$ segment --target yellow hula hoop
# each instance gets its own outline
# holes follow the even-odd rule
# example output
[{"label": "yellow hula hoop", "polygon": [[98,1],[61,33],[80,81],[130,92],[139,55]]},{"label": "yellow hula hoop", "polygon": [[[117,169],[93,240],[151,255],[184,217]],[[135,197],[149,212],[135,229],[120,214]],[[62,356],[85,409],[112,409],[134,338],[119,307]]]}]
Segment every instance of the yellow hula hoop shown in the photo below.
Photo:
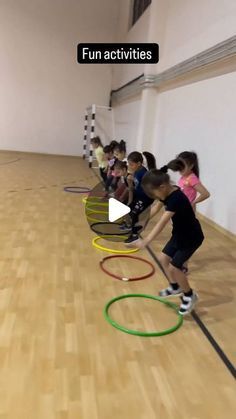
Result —
[{"label": "yellow hula hoop", "polygon": [[105,219],[106,220],[99,218],[101,219],[90,217],[90,213],[87,215],[86,213],[86,217],[88,221],[97,222],[106,222],[109,220]]},{"label": "yellow hula hoop", "polygon": [[[90,216],[91,213],[87,214],[89,215],[86,214],[86,217],[88,221],[97,222],[108,222],[108,219],[98,219],[91,217]],[[123,217],[117,220],[117,222],[119,222],[123,220],[125,218]],[[108,215],[108,212],[105,213],[104,211],[104,214]],[[103,213],[101,212],[100,212],[96,211],[96,213]],[[119,237],[121,237],[120,235]]]},{"label": "yellow hula hoop", "polygon": [[[89,197],[83,197],[82,200],[83,203],[86,204],[90,205],[91,206],[105,206],[107,207],[109,205],[108,202],[105,202],[93,201],[89,199],[87,198]],[[98,198],[97,199],[100,197],[92,197],[93,199],[96,198],[94,199]]]},{"label": "yellow hula hoop", "polygon": [[[107,248],[100,245],[96,242],[100,239],[108,237],[112,237],[108,235],[104,235],[102,236],[98,236],[92,239],[92,245],[96,248],[100,250],[105,251],[109,253],[120,254],[129,254],[137,252],[140,249],[136,248],[127,250],[120,250]],[[122,238],[124,239],[128,237],[126,236],[111,236],[114,237]]]},{"label": "yellow hula hoop", "polygon": [[87,210],[89,211],[89,215],[93,213],[96,214],[108,214],[108,210],[103,210],[105,211],[101,210],[97,210],[89,207],[89,205],[86,206],[86,212]]}]

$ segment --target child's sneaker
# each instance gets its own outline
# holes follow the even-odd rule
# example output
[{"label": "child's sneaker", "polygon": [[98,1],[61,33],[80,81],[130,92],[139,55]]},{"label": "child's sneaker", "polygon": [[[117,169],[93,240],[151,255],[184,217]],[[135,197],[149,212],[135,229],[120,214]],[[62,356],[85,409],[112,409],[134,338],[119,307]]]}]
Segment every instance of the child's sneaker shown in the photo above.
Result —
[{"label": "child's sneaker", "polygon": [[190,313],[193,309],[199,298],[197,294],[198,293],[193,292],[192,296],[189,297],[184,295],[181,298],[182,302],[180,306],[179,313],[180,314],[183,316],[184,316]]},{"label": "child's sneaker", "polygon": [[134,242],[138,240],[139,240],[139,236],[136,234],[131,234],[124,242],[124,243],[129,244]]},{"label": "child's sneaker", "polygon": [[122,231],[127,232],[131,231],[131,227],[127,225],[128,224],[124,222],[119,226],[119,230]]},{"label": "child's sneaker", "polygon": [[164,298],[174,296],[179,296],[183,294],[183,293],[180,287],[178,289],[174,290],[171,285],[170,286],[165,289],[164,289],[159,292],[159,296]]}]

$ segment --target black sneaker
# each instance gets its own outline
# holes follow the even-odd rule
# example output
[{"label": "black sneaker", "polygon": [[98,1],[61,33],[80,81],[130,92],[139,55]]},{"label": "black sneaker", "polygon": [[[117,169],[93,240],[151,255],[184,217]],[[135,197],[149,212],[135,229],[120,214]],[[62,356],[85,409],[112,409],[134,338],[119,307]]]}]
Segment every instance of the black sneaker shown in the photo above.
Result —
[{"label": "black sneaker", "polygon": [[136,234],[140,232],[143,228],[143,226],[142,225],[138,225],[134,227],[133,230],[134,234]]},{"label": "black sneaker", "polygon": [[191,313],[191,312],[194,308],[194,307],[197,302],[199,298],[197,294],[198,293],[193,292],[192,296],[188,297],[184,295],[181,298],[182,302],[180,306],[179,313],[180,314],[183,316],[187,315],[187,314]]},{"label": "black sneaker", "polygon": [[176,290],[173,289],[172,286],[170,286],[165,289],[164,289],[159,292],[159,296],[164,298],[174,296],[179,296],[183,294],[183,292],[180,287]]},{"label": "black sneaker", "polygon": [[120,231],[129,232],[131,231],[131,227],[126,224],[128,223],[123,222],[119,227],[119,229]]},{"label": "black sneaker", "polygon": [[138,240],[139,240],[139,236],[136,234],[131,234],[124,242],[124,243],[129,244],[134,242]]}]

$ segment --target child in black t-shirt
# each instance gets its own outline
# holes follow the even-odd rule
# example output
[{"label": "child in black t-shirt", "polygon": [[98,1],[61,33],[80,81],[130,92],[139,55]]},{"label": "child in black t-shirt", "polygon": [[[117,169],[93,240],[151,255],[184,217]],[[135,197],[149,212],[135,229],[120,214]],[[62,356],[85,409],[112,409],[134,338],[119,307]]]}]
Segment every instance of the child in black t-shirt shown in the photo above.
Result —
[{"label": "child in black t-shirt", "polygon": [[179,312],[180,314],[185,315],[191,312],[198,299],[197,295],[191,288],[188,282],[187,277],[182,270],[184,264],[202,244],[204,237],[200,224],[188,199],[178,187],[171,184],[169,175],[167,173],[168,167],[164,166],[161,170],[152,170],[143,176],[142,186],[146,194],[155,199],[160,200],[152,209],[151,214],[153,217],[164,205],[165,211],[160,220],[144,240],[140,239],[131,244],[135,247],[142,248],[148,245],[152,240],[158,236],[171,219],[173,227],[172,232],[172,236],[162,251],[160,261],[170,283],[168,287],[160,292],[160,296],[165,297],[183,294]]}]

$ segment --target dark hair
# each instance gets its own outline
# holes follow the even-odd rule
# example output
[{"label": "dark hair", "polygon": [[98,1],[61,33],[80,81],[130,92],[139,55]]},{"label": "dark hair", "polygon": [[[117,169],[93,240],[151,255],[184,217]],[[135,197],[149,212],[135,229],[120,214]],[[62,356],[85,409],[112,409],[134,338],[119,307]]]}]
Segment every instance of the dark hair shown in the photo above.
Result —
[{"label": "dark hair", "polygon": [[183,161],[189,166],[193,165],[192,169],[193,173],[198,177],[199,177],[199,166],[198,157],[196,153],[194,152],[184,151],[177,156],[177,159],[179,159]]},{"label": "dark hair", "polygon": [[111,142],[109,145],[110,146],[112,151],[114,151],[114,150],[118,144],[118,142],[114,140],[112,141]]},{"label": "dark hair", "polygon": [[184,170],[185,166],[184,162],[182,162],[184,161],[178,158],[175,159],[171,161],[167,164],[168,169],[170,169],[175,172]]},{"label": "dark hair", "polygon": [[91,142],[92,144],[96,144],[102,147],[103,147],[103,145],[99,136],[97,136],[93,138],[92,137]]},{"label": "dark hair", "polygon": [[123,152],[126,153],[126,142],[123,140],[121,140],[120,143],[117,143],[114,149],[115,151],[116,149],[119,153]]},{"label": "dark hair", "polygon": [[123,161],[117,160],[114,166],[115,169],[121,170],[126,169],[126,170],[128,169],[127,162]]},{"label": "dark hair", "polygon": [[155,189],[159,188],[162,184],[169,184],[170,182],[170,178],[167,172],[169,167],[165,166],[164,167],[160,169],[161,170],[155,169],[151,170],[144,175],[142,181],[141,185],[144,190],[148,192],[148,190]]},{"label": "dark hair", "polygon": [[149,170],[156,169],[156,159],[152,153],[145,151],[141,154],[143,154],[143,156],[145,156],[147,163],[148,168]]},{"label": "dark hair", "polygon": [[130,160],[132,162],[137,163],[141,163],[142,165],[143,161],[143,157],[141,153],[136,151],[132,152],[128,155],[128,161]]},{"label": "dark hair", "polygon": [[143,155],[144,155],[147,161],[147,165],[149,170],[156,168],[156,160],[153,154],[152,154],[148,152],[144,152],[143,154],[139,152],[135,151],[136,152],[131,152],[128,157],[128,160],[135,163],[139,163],[143,164]]},{"label": "dark hair", "polygon": [[114,152],[113,151],[112,147],[110,145],[106,145],[103,149],[103,152],[106,154]]}]

